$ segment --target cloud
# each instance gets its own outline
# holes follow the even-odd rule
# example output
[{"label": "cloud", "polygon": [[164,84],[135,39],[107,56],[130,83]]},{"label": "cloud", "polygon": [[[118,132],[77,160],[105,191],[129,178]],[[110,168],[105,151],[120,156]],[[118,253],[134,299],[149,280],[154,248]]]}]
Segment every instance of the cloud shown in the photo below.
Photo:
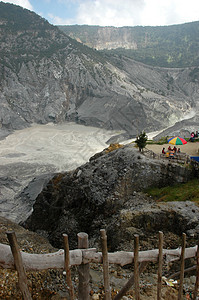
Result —
[{"label": "cloud", "polygon": [[[141,12],[144,7],[144,0],[127,0],[123,1],[119,0],[57,0],[57,3],[62,3],[65,8],[67,17],[65,18],[60,18],[56,12],[47,14],[50,20],[53,24],[87,24],[91,25],[112,26],[116,26],[133,25],[137,23],[141,17]],[[74,10],[74,15],[69,15],[72,7]]]},{"label": "cloud", "polygon": [[48,19],[50,23],[62,25],[77,24],[99,25],[104,26],[114,26],[118,27],[125,26],[134,26],[138,25],[149,26],[164,25],[177,24],[199,20],[198,14],[199,8],[199,0],[116,0],[9,0],[3,0],[3,2],[7,2],[15,4],[31,10],[35,9],[37,13]]},{"label": "cloud", "polygon": [[77,17],[77,22],[75,23],[82,24],[98,25],[107,26],[117,26],[132,25],[136,25],[139,21],[141,17],[142,9],[143,11],[145,5],[144,0],[127,0],[123,1],[119,0],[98,0],[90,1],[92,0],[87,0],[81,2],[79,6]]},{"label": "cloud", "polygon": [[[52,4],[53,1],[53,6],[49,4],[49,10],[47,6],[46,12],[45,12],[47,17],[50,22],[57,25],[76,24],[76,19],[78,7],[82,0],[42,0],[45,1],[51,1],[51,4]],[[54,8],[53,10],[52,7]]]},{"label": "cloud", "polygon": [[60,18],[60,17],[55,15],[51,13],[48,13],[48,18],[50,21],[50,23],[60,25],[62,25],[75,24],[73,19],[66,19]]},{"label": "cloud", "polygon": [[199,8],[199,4],[198,0],[169,0],[165,1],[155,0],[151,0],[149,1],[145,0],[145,6],[143,12],[142,11],[142,16],[140,21],[142,25],[163,25],[178,24],[188,22],[195,21],[199,19],[198,14]]},{"label": "cloud", "polygon": [[6,3],[10,3],[21,6],[21,7],[31,10],[33,10],[33,8],[30,2],[28,1],[30,0],[11,0],[9,1],[5,0],[1,0],[1,1]]},{"label": "cloud", "polygon": [[126,1],[118,0],[76,0],[79,4],[77,14],[75,19],[67,20],[74,24],[83,24],[107,26],[122,26],[149,25],[153,26],[158,25],[166,25],[183,23],[198,20],[199,2],[198,0],[150,0],[124,0]]}]

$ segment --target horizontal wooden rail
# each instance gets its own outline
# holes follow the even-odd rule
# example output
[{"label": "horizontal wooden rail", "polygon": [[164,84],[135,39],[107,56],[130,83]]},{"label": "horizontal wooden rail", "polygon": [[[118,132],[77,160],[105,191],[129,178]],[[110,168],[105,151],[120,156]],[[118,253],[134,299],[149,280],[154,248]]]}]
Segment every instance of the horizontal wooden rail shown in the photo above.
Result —
[{"label": "horizontal wooden rail", "polygon": [[[26,270],[35,270],[58,269],[64,269],[64,250],[60,250],[54,253],[44,254],[31,254],[21,251],[22,258],[24,266]],[[96,248],[92,248],[88,249],[77,249],[69,251],[70,257],[70,266],[84,264],[92,262],[97,263],[102,263],[102,252],[96,252]],[[134,253],[132,252],[119,251],[112,253],[108,253],[108,262],[111,264],[117,264],[123,266],[132,263],[134,258]],[[0,242],[0,267],[6,269],[15,269],[14,265],[14,261],[11,250],[9,245],[1,244]],[[156,250],[139,251],[139,257],[138,261],[141,262],[158,261],[159,249],[154,249]],[[180,259],[181,253],[181,248],[168,250],[166,249],[163,250],[163,256],[166,263]],[[197,252],[197,246],[185,249],[185,259],[195,257]]]}]

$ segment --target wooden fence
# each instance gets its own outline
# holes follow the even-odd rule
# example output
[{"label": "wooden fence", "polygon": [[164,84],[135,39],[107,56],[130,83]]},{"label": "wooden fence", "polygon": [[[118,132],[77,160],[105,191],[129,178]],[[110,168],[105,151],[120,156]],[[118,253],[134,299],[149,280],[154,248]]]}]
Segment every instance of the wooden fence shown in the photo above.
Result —
[{"label": "wooden fence", "polygon": [[[166,156],[166,155],[161,153],[159,154],[154,153],[153,151],[146,148],[144,148],[143,152],[145,156],[155,159],[163,159],[169,162],[175,162],[183,164],[187,163],[185,164],[191,163],[192,160],[190,158],[186,153],[176,153],[176,154],[173,159]],[[197,165],[198,165],[197,161],[196,164]]]},{"label": "wooden fence", "polygon": [[107,238],[105,230],[100,229],[101,238],[102,252],[97,252],[95,248],[88,248],[88,235],[85,233],[78,233],[78,249],[73,250],[69,250],[68,236],[65,234],[63,235],[64,243],[64,250],[60,250],[54,253],[44,254],[31,254],[20,251],[17,242],[16,236],[14,232],[6,232],[10,245],[0,244],[0,267],[10,269],[16,269],[18,274],[19,285],[24,299],[31,299],[26,276],[25,270],[65,269],[66,273],[66,282],[71,300],[76,300],[71,278],[71,266],[78,265],[79,282],[78,291],[78,300],[86,300],[90,299],[89,290],[89,263],[99,263],[103,264],[104,292],[105,300],[111,300],[111,292],[109,276],[109,264],[117,264],[123,266],[129,264],[134,264],[134,272],[126,284],[113,299],[118,300],[122,298],[133,285],[135,290],[135,299],[140,300],[139,276],[143,272],[149,262],[158,262],[157,300],[161,300],[162,280],[162,270],[163,262],[168,263],[173,261],[180,260],[180,276],[178,296],[178,300],[183,299],[183,282],[185,269],[184,268],[185,259],[192,258],[196,258],[196,278],[195,287],[193,295],[193,299],[198,299],[199,283],[199,245],[185,249],[186,241],[186,233],[182,237],[182,247],[175,249],[163,249],[163,233],[159,231],[159,245],[158,249],[143,251],[138,251],[139,247],[139,236],[135,234],[134,241],[134,252],[130,252],[120,251],[112,253],[108,253],[107,248]]}]

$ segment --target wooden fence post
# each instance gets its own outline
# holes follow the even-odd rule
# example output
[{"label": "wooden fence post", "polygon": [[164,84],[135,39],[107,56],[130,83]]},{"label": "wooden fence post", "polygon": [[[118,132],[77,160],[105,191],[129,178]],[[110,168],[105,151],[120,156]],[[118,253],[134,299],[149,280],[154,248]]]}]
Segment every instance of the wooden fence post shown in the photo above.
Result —
[{"label": "wooden fence post", "polygon": [[70,262],[69,249],[68,236],[67,234],[63,234],[64,244],[64,265],[66,273],[66,280],[70,296],[70,299],[73,300],[75,299],[73,286],[71,278]]},{"label": "wooden fence post", "polygon": [[107,238],[106,231],[103,229],[100,230],[101,238],[102,249],[103,261],[103,270],[104,284],[105,296],[105,300],[111,300],[111,294],[109,278],[109,264],[108,259],[107,242]]},{"label": "wooden fence post", "polygon": [[[126,284],[119,292],[114,298],[114,300],[118,300],[122,299],[123,296],[126,295],[127,291],[131,288],[134,283],[134,273],[130,278]],[[146,268],[148,264],[148,262],[144,261],[146,262],[141,262],[139,268],[139,274],[141,274]]]},{"label": "wooden fence post", "polygon": [[162,273],[163,257],[163,234],[160,230],[159,233],[159,248],[158,265],[158,276],[157,293],[157,300],[160,300],[161,298],[162,281]]},{"label": "wooden fence post", "polygon": [[[90,271],[89,263],[85,264],[81,264],[78,269],[79,278],[78,295],[78,299],[81,300],[89,300],[89,295],[90,289],[89,284],[90,274],[89,270]],[[88,247],[88,234],[81,232],[77,234],[78,238],[78,248],[81,249],[87,249]]]},{"label": "wooden fence post", "polygon": [[139,252],[139,235],[135,235],[134,238],[134,279],[135,283],[134,281],[135,291],[135,298],[136,300],[140,300],[139,283],[139,264],[138,260]]},{"label": "wooden fence post", "polygon": [[194,295],[193,299],[196,300],[198,295],[199,283],[199,244],[198,242],[196,257],[196,280],[195,284]]},{"label": "wooden fence post", "polygon": [[32,300],[31,295],[28,288],[28,283],[22,260],[21,254],[19,248],[17,241],[16,236],[14,231],[10,232],[7,232],[7,235],[10,245],[14,260],[15,267],[17,271],[18,274],[19,286],[24,300]]},{"label": "wooden fence post", "polygon": [[182,238],[182,242],[181,257],[181,263],[180,278],[179,290],[178,295],[178,300],[182,300],[183,298],[183,287],[184,271],[184,261],[185,253],[186,239],[186,235],[187,234],[183,233]]}]

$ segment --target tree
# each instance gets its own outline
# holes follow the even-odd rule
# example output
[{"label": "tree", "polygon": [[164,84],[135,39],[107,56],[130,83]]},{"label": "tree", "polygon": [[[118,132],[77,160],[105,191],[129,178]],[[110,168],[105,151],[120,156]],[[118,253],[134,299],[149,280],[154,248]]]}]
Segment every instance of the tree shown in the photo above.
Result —
[{"label": "tree", "polygon": [[140,133],[137,137],[135,141],[135,142],[139,148],[139,150],[140,152],[144,150],[142,149],[145,148],[148,136],[147,138],[147,136],[145,132],[144,131]]}]

